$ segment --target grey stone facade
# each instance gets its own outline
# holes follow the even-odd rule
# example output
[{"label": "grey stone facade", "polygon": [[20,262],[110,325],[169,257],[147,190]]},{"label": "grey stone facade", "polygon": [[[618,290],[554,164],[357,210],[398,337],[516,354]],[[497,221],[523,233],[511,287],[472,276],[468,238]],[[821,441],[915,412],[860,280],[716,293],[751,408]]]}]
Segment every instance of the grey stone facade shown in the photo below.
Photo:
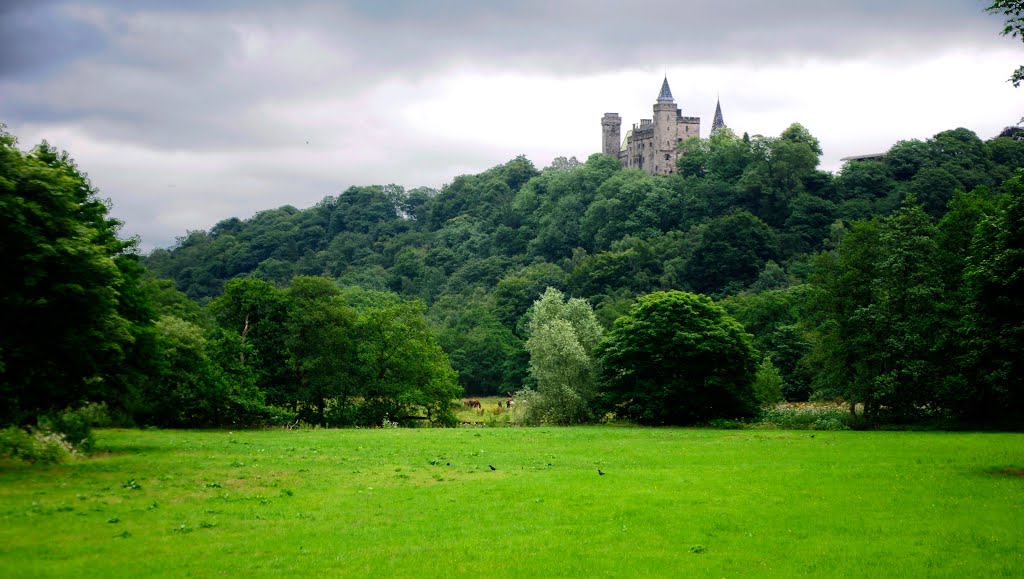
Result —
[{"label": "grey stone facade", "polygon": [[654,107],[652,119],[643,119],[626,132],[625,138],[620,139],[621,119],[617,113],[606,113],[602,119],[602,152],[617,158],[627,168],[641,169],[653,175],[665,175],[674,173],[678,144],[693,136],[700,136],[700,117],[682,116],[682,111],[676,106],[666,77]]}]

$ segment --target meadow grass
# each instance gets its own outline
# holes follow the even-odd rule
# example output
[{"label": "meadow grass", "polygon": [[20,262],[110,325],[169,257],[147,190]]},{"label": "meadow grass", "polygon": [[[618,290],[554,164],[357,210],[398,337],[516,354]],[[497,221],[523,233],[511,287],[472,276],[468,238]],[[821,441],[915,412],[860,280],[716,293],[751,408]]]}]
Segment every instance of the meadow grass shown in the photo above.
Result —
[{"label": "meadow grass", "polygon": [[1024,564],[1024,435],[967,433],[738,431],[609,427],[249,431],[245,432],[100,430],[95,457],[53,467],[0,463],[0,573],[5,577],[217,576],[280,575],[411,576],[840,576],[1021,576]]}]

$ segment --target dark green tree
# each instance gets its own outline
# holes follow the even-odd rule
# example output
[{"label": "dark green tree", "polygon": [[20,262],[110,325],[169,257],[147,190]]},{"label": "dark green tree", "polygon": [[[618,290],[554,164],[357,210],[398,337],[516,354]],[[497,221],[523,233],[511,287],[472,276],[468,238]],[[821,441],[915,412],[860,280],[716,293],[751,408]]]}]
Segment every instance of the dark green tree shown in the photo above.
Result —
[{"label": "dark green tree", "polygon": [[1004,184],[998,208],[993,214],[982,219],[977,226],[968,259],[965,274],[966,289],[970,296],[970,313],[965,322],[969,357],[967,367],[976,389],[966,410],[971,420],[982,421],[994,419],[1019,423],[1024,417],[1024,369],[1021,362],[1024,349],[1024,172],[1019,171],[1016,177]]},{"label": "dark green tree", "polygon": [[607,408],[622,416],[646,424],[692,424],[716,418],[738,418],[753,415],[758,405],[752,386],[756,370],[757,358],[749,336],[741,325],[707,297],[683,292],[655,292],[639,299],[629,314],[618,319],[598,350],[603,372],[600,390]]},{"label": "dark green tree", "polygon": [[43,411],[63,408],[86,400],[116,403],[126,394],[124,380],[114,378],[127,365],[137,364],[132,358],[134,341],[144,333],[139,326],[152,326],[152,316],[140,287],[141,270],[131,264],[136,241],[117,238],[120,222],[108,216],[108,203],[97,197],[97,191],[69,157],[44,142],[28,154],[16,149],[16,139],[0,127],[0,255],[6,268],[0,284],[0,423],[27,422]]},{"label": "dark green tree", "polygon": [[685,269],[684,278],[696,292],[709,293],[722,291],[730,281],[744,288],[755,280],[767,260],[777,259],[778,243],[776,232],[748,211],[738,210],[726,216],[715,219],[707,224],[700,242]]},{"label": "dark green tree", "polygon": [[[296,384],[297,398],[302,402],[299,415],[310,423],[347,425],[353,423],[353,400],[362,393],[358,391],[357,313],[342,302],[340,288],[329,278],[300,276],[292,279],[288,290],[289,306],[288,319],[284,328],[288,359]],[[328,416],[329,401],[333,406],[332,416]]]},{"label": "dark green tree", "polygon": [[344,301],[358,312],[358,337],[359,383],[363,398],[359,411],[358,423],[379,425],[386,417],[390,420],[405,420],[423,411],[432,423],[447,425],[455,424],[454,401],[462,392],[448,358],[427,325],[422,302],[403,300],[395,294],[350,288],[343,291]]},{"label": "dark green tree", "polygon": [[241,363],[253,369],[257,387],[266,394],[268,403],[296,409],[300,399],[294,374],[290,369],[288,343],[289,300],[285,293],[266,281],[250,277],[232,279],[226,286],[223,293],[211,302],[210,311],[219,326],[237,335],[245,348],[241,356]]}]

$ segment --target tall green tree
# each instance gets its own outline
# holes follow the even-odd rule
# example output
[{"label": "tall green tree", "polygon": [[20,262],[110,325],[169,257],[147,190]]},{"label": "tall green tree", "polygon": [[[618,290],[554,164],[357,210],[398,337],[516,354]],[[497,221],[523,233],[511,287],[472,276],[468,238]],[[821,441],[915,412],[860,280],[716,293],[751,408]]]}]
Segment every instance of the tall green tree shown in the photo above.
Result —
[{"label": "tall green tree", "polygon": [[836,250],[818,257],[812,278],[813,296],[809,318],[816,334],[815,347],[808,360],[821,369],[815,381],[815,387],[821,397],[839,396],[849,402],[851,413],[856,415],[856,405],[863,405],[864,419],[869,425],[881,418],[900,420],[915,419],[924,411],[937,406],[942,360],[938,347],[951,330],[941,272],[941,262],[936,240],[935,225],[911,196],[898,211],[884,221],[855,222]]},{"label": "tall green tree", "polygon": [[17,149],[15,138],[0,127],[0,256],[6,269],[0,284],[0,422],[26,422],[42,411],[62,408],[85,400],[117,402],[124,396],[125,381],[114,379],[124,365],[132,363],[133,342],[141,334],[136,326],[152,326],[152,315],[139,288],[141,271],[125,261],[135,252],[135,241],[118,239],[119,222],[108,215],[109,206],[69,156],[44,142],[28,154]]},{"label": "tall green tree", "polygon": [[297,396],[303,403],[300,408],[300,416],[312,423],[329,424],[327,412],[329,400],[334,406],[334,423],[351,424],[353,398],[362,393],[357,390],[358,376],[358,360],[356,328],[358,314],[342,302],[340,289],[329,278],[301,276],[292,279],[288,289],[289,313],[284,329],[286,336],[285,342],[296,384]]},{"label": "tall green tree", "polygon": [[684,277],[692,289],[700,293],[721,292],[730,282],[742,288],[754,281],[767,261],[778,257],[778,240],[775,231],[749,212],[738,210],[730,214],[713,220],[707,224],[700,242],[685,268]]},{"label": "tall green tree", "polygon": [[394,294],[349,289],[342,295],[358,312],[358,334],[359,378],[364,400],[360,410],[359,422],[366,424],[380,424],[384,418],[403,420],[422,410],[430,422],[443,425],[455,425],[454,400],[463,393],[448,358],[431,331],[424,316],[425,306],[420,301],[404,301]]},{"label": "tall green tree", "polygon": [[1024,349],[1024,171],[1018,171],[1017,175],[1004,184],[997,210],[980,221],[975,232],[964,275],[967,291],[970,297],[970,314],[966,321],[969,355],[968,368],[976,386],[968,411],[970,419],[982,421],[993,419],[1014,421],[1019,424],[1024,418],[1024,369],[1021,362]]},{"label": "tall green tree", "polygon": [[751,344],[751,338],[739,323],[706,296],[676,291],[651,293],[640,298],[627,315],[618,319],[598,350],[602,366],[601,394],[607,408],[619,415],[644,424],[686,425],[721,417],[738,418],[752,415],[759,404],[752,386],[756,372],[757,356]]},{"label": "tall green tree", "polygon": [[240,355],[240,363],[254,369],[257,387],[266,394],[268,403],[296,409],[300,398],[289,360],[288,338],[289,300],[286,294],[268,282],[251,277],[234,279],[227,283],[222,294],[211,302],[209,308],[218,325],[234,333],[245,348]]},{"label": "tall green tree", "polygon": [[527,349],[530,354],[530,372],[537,384],[537,394],[525,397],[523,410],[529,422],[561,424],[570,424],[584,422],[592,418],[591,402],[593,398],[596,370],[595,351],[603,331],[588,303],[580,298],[565,299],[563,293],[551,287],[532,306],[529,314]]}]

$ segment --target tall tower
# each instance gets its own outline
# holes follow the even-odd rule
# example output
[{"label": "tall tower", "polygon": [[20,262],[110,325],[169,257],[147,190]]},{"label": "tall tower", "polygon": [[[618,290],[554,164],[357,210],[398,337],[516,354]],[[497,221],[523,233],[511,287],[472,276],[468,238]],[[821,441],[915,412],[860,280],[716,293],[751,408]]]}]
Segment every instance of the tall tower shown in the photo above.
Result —
[{"label": "tall tower", "polygon": [[723,117],[720,104],[720,98],[716,102],[716,108],[713,121],[712,127],[710,133],[711,136],[715,135],[719,130],[726,127]]},{"label": "tall tower", "polygon": [[601,121],[602,127],[602,153],[618,159],[621,143],[620,131],[621,129],[621,117],[616,113],[605,113]]},{"label": "tall tower", "polygon": [[667,75],[664,80],[657,100],[653,107],[653,141],[651,145],[653,152],[652,164],[649,170],[654,174],[667,174],[673,171],[675,167],[677,135],[677,118],[679,114],[667,80]]}]

